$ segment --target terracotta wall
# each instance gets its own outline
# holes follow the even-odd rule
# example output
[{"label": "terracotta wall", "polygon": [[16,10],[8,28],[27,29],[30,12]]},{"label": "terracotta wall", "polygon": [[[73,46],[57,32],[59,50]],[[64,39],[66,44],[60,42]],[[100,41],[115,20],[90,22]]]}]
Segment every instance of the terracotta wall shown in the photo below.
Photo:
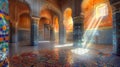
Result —
[{"label": "terracotta wall", "polygon": [[20,15],[24,13],[30,13],[30,9],[28,5],[25,3],[23,3],[18,0],[8,0],[9,2],[9,9],[10,21],[12,24],[12,26],[15,26],[15,23],[18,22]]},{"label": "terracotta wall", "polygon": [[26,29],[30,30],[30,28],[31,20],[29,14],[24,14],[20,16],[18,24],[18,28],[21,29],[19,28]]},{"label": "terracotta wall", "polygon": [[53,18],[52,14],[53,16],[52,12],[46,9],[43,9],[40,13],[40,17],[43,17],[49,20],[50,21],[44,22],[43,23],[47,24],[51,24],[52,20],[52,16]]}]

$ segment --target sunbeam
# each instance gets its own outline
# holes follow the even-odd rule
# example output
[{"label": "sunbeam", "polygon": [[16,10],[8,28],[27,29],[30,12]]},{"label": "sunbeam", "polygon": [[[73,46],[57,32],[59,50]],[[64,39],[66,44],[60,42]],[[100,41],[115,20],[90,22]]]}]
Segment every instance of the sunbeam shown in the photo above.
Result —
[{"label": "sunbeam", "polygon": [[[103,3],[104,4],[100,4],[100,5],[96,7],[95,12],[94,11],[93,16],[89,17],[91,18],[87,20],[91,22],[90,23],[83,35],[83,37],[84,43],[83,41],[82,45],[85,49],[86,47],[87,49],[88,45],[89,47],[92,40],[93,39],[96,32],[101,22],[105,15],[106,17],[108,14],[108,12],[107,5]],[[88,32],[89,29],[94,29],[92,32]],[[89,37],[90,36],[91,37],[89,41]],[[89,36],[86,35],[88,35],[88,34],[89,33]]]}]

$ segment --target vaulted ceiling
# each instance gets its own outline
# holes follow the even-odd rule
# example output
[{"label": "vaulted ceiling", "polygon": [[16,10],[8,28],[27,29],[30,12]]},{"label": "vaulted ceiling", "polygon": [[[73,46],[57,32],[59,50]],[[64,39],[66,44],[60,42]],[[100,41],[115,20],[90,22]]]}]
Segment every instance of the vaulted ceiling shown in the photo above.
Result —
[{"label": "vaulted ceiling", "polygon": [[[31,10],[31,15],[36,16],[40,17],[39,16],[39,14],[42,9],[47,8],[55,12],[60,14],[61,13],[63,12],[65,8],[70,7],[72,8],[74,1],[79,1],[77,0],[20,0],[20,1],[28,3]],[[81,1],[82,0],[80,0],[80,1]],[[76,11],[76,13],[77,13],[77,12]]]},{"label": "vaulted ceiling", "polygon": [[25,3],[26,1],[29,5],[31,9],[32,15],[35,16],[39,16],[41,10],[45,8],[51,9],[52,10],[58,12],[60,11],[60,5],[59,5],[57,0],[52,1],[54,0],[35,0],[37,1],[31,0],[25,0]]}]

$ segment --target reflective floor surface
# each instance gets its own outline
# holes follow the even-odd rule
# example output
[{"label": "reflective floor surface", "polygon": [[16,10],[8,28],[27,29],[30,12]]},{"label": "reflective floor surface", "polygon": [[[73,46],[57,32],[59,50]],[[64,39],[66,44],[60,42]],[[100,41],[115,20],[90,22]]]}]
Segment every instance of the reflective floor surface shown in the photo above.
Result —
[{"label": "reflective floor surface", "polygon": [[17,67],[15,66],[20,67],[120,67],[119,62],[120,64],[120,57],[113,55],[112,54],[112,45],[101,45],[93,44],[89,47],[87,49],[81,48],[76,48],[72,47],[72,44],[57,45],[56,43],[44,42],[40,42],[42,43],[38,43],[40,44],[36,46],[30,46],[22,44],[23,45],[19,44],[12,44],[12,46],[10,46],[10,53],[9,58],[10,62],[8,63],[10,63],[10,67]]}]

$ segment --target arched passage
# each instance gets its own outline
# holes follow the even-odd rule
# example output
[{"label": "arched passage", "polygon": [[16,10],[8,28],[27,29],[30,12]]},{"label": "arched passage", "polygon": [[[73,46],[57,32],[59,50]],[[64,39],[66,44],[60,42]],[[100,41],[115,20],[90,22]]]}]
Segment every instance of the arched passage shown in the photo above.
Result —
[{"label": "arched passage", "polygon": [[40,38],[39,36],[40,40],[48,40],[49,42],[50,38],[50,23],[49,25],[50,20],[44,17],[42,17],[41,19],[40,17],[39,26],[39,34]]},{"label": "arched passage", "polygon": [[59,27],[58,25],[59,29],[59,44],[64,44],[66,42],[65,29],[64,25],[63,24],[63,15],[60,9],[55,7],[53,4],[45,5],[47,4],[43,5],[41,9],[39,10],[41,11],[46,9],[50,10],[50,11],[52,14],[52,23],[55,15],[56,16],[58,17],[58,23]]},{"label": "arched passage", "polygon": [[59,22],[58,18],[59,20],[58,16],[54,16],[53,19],[53,27],[55,34],[55,42],[59,42]]},{"label": "arched passage", "polygon": [[53,13],[48,9],[44,9],[40,11],[40,16],[41,16],[39,24],[39,27],[40,31],[43,31],[39,34],[43,36],[40,37],[44,38],[41,40],[50,41],[52,36],[50,35],[52,34],[51,31],[53,24]]},{"label": "arched passage", "polygon": [[[61,29],[61,28],[64,28],[64,26],[63,25],[60,25],[64,23],[62,22],[63,20],[61,21],[61,19],[60,18],[63,18],[59,16],[59,14],[56,11],[54,11],[48,8],[45,8],[40,11],[40,16],[41,18],[40,18],[40,22],[39,25],[40,27],[39,28],[41,28],[41,31],[44,31],[44,35],[43,35],[43,33],[41,33],[42,34],[42,36],[45,36],[45,26],[48,27],[50,34],[46,33],[51,36],[48,36],[48,39],[52,41],[59,42],[59,43],[61,42],[62,43],[63,41],[62,40],[65,40],[61,38],[65,36],[61,36],[65,34],[62,34],[64,31],[63,31],[64,29]],[[60,32],[59,30],[61,30]],[[42,29],[43,29],[43,30]],[[59,38],[59,39],[58,39]]]},{"label": "arched passage", "polygon": [[64,11],[63,16],[64,18],[63,23],[65,27],[66,31],[66,38],[67,40],[65,41],[69,42],[73,40],[73,22],[72,13],[72,9],[70,8],[66,8]]}]

